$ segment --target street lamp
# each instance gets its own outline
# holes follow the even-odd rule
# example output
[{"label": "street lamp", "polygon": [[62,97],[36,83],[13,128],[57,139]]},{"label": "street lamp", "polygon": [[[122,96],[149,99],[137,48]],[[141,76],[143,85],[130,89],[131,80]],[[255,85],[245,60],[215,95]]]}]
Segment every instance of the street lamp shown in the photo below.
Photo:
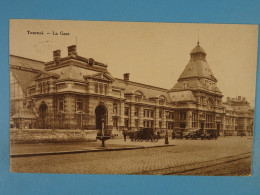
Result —
[{"label": "street lamp", "polygon": [[[165,140],[165,144],[169,144],[168,138],[168,134],[167,123],[166,124],[166,131]],[[168,113],[166,118],[169,118],[169,113]]]},{"label": "street lamp", "polygon": [[105,118],[103,115],[101,118],[101,129],[100,136],[99,134],[96,138],[102,141],[102,147],[105,147],[105,141],[111,138],[110,137],[109,135],[105,135]]},{"label": "street lamp", "polygon": [[165,142],[165,144],[169,144],[168,137],[168,131],[166,127],[166,129]]}]

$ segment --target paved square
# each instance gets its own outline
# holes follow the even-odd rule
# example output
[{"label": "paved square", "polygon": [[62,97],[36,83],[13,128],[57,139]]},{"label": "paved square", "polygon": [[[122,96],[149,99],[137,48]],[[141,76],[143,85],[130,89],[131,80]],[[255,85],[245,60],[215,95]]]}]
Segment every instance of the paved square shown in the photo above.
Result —
[{"label": "paved square", "polygon": [[[52,155],[27,157],[11,158],[10,163],[12,172],[47,173],[64,173],[87,174],[162,174],[213,175],[250,175],[251,166],[252,137],[221,137],[216,140],[170,140],[170,144],[174,144],[174,146],[164,147],[150,148],[134,150],[107,151],[74,154]],[[122,140],[111,140],[106,143],[115,144],[120,142],[123,144]],[[127,140],[126,144],[136,144]],[[216,166],[217,172],[211,168]],[[197,171],[203,167],[203,171]],[[145,144],[152,144],[150,143],[142,143]],[[162,143],[164,140],[160,140]]]}]

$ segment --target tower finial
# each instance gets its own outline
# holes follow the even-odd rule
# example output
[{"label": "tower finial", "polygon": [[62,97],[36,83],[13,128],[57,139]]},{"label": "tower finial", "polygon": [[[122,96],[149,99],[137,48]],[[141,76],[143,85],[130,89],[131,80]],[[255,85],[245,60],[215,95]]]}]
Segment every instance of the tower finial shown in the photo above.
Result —
[{"label": "tower finial", "polygon": [[199,23],[198,26],[198,40],[197,44],[199,45]]}]

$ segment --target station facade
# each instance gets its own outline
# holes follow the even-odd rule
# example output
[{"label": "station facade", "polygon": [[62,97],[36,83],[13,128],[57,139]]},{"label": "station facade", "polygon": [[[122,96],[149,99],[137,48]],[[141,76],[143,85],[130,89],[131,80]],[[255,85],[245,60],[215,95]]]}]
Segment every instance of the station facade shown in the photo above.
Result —
[{"label": "station facade", "polygon": [[[114,135],[120,135],[123,130],[134,131],[146,127],[162,132],[183,131],[187,129],[202,129],[206,131],[210,129],[216,129],[220,135],[238,135],[243,134],[252,135],[253,131],[254,109],[250,106],[245,97],[229,98],[224,103],[222,100],[223,94],[217,86],[217,80],[213,74],[206,60],[206,53],[198,43],[190,54],[190,60],[175,84],[171,89],[166,89],[131,81],[129,73],[124,74],[122,79],[115,78],[107,71],[107,65],[93,59],[79,56],[75,45],[68,46],[68,56],[62,59],[60,50],[53,51],[53,57],[52,61],[45,63],[16,56],[10,56],[11,87],[11,127],[16,128],[63,129],[101,129],[101,119],[105,120],[105,128]],[[15,96],[20,89],[19,98]],[[15,90],[13,83],[17,83]]]}]

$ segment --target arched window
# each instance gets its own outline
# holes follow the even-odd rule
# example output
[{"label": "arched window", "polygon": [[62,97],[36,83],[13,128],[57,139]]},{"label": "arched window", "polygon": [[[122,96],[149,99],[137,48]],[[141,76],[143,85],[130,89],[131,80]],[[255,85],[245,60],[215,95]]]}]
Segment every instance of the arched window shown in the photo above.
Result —
[{"label": "arched window", "polygon": [[98,84],[96,83],[94,83],[95,93],[98,93]]},{"label": "arched window", "polygon": [[106,95],[108,91],[108,87],[105,83],[104,88],[104,92]]},{"label": "arched window", "polygon": [[47,92],[51,91],[50,90],[50,82],[48,80],[47,85]]},{"label": "arched window", "polygon": [[100,92],[100,94],[103,94],[103,84],[99,84]]},{"label": "arched window", "polygon": [[44,92],[42,90],[42,83],[39,83],[39,89],[40,93]]}]

